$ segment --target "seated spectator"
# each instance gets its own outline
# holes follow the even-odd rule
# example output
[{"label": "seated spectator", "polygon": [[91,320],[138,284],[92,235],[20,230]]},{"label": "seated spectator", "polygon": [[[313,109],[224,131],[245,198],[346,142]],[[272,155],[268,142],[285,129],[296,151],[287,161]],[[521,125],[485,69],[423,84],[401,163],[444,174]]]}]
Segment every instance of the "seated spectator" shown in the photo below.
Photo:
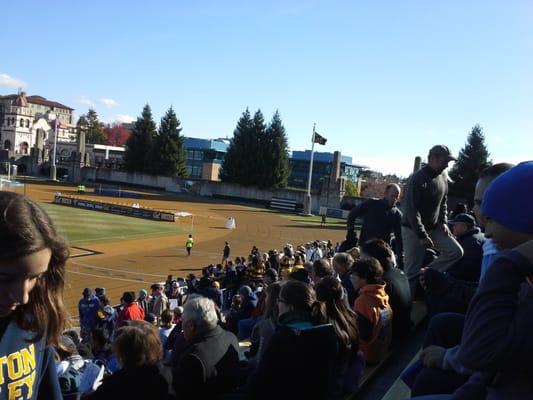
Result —
[{"label": "seated spectator", "polygon": [[308,262],[309,261],[314,262],[321,259],[323,256],[323,254],[319,241],[314,240],[311,244],[311,250],[309,253],[309,257],[307,257]]},{"label": "seated spectator", "polygon": [[85,362],[78,352],[76,345],[70,337],[66,335],[62,335],[59,340],[59,346],[56,347],[56,352],[60,361],[57,365],[57,372],[61,393],[65,396],[74,394],[78,392]]},{"label": "seated spectator", "polygon": [[92,352],[94,356],[93,361],[98,364],[107,367],[108,362],[113,358],[113,353],[109,341],[109,337],[106,331],[102,329],[95,329],[92,334],[91,346]]},{"label": "seated spectator", "polygon": [[[169,301],[167,297],[164,292],[164,285],[160,283],[155,283],[157,284],[152,285],[152,300],[149,305],[150,313],[154,313],[157,319],[156,326],[160,319],[162,314],[164,310],[169,309],[170,305]],[[169,283],[170,287],[173,283]],[[168,278],[171,278],[170,274]]]},{"label": "seated spectator", "polygon": [[281,288],[281,284],[278,282],[273,282],[264,291],[266,295],[265,300],[265,308],[264,313],[260,321],[256,325],[255,330],[257,331],[258,339],[258,349],[255,363],[259,362],[265,351],[275,330],[278,317],[278,304],[277,302]]},{"label": "seated spectator", "polygon": [[235,334],[236,335],[238,331],[238,327],[239,317],[241,315],[242,301],[242,297],[238,294],[233,296],[231,304],[230,309],[226,317],[226,329]]},{"label": "seated spectator", "polygon": [[111,337],[115,329],[115,325],[117,320],[118,314],[116,310],[110,305],[110,299],[105,295],[100,296],[100,309],[98,315],[97,328],[105,330],[108,337]]},{"label": "seated spectator", "polygon": [[293,245],[287,243],[283,249],[283,253],[280,259],[279,264],[279,272],[283,280],[287,280],[288,276],[291,272],[295,261]]},{"label": "seated spectator", "polygon": [[162,399],[169,399],[168,384],[158,369],[158,365],[162,357],[162,349],[157,328],[144,321],[129,321],[127,326],[121,327],[117,332],[113,348],[122,369],[106,377],[96,391],[83,398],[91,400],[106,399],[143,399],[147,398]]},{"label": "seated spectator", "polygon": [[239,358],[238,353],[239,347],[237,339],[233,334],[222,329],[218,324],[218,318],[214,302],[204,297],[196,296],[185,302],[183,317],[183,332],[186,346],[178,351],[174,350],[172,364],[172,386],[181,399],[196,398],[201,399],[218,398],[233,391],[237,388],[239,380]]},{"label": "seated spectator", "polygon": [[279,255],[277,250],[273,249],[268,252],[269,257],[268,260],[269,266],[277,272],[279,272],[279,266],[280,268],[279,259]]},{"label": "seated spectator", "polygon": [[310,275],[306,269],[302,267],[295,267],[297,266],[293,267],[287,278],[289,280],[294,280],[309,284],[311,283],[311,280]]},{"label": "seated spectator", "polygon": [[181,328],[181,322],[183,311],[183,307],[181,306],[177,306],[173,311],[173,325],[174,323],[177,327],[179,324],[180,330]]},{"label": "seated spectator", "polygon": [[363,355],[358,359],[359,337],[356,314],[347,305],[343,298],[344,294],[342,284],[334,277],[324,277],[315,287],[318,300],[324,303],[327,319],[333,325],[337,337],[338,347],[336,365],[336,383],[332,398],[343,398],[349,393],[357,392],[359,379],[362,375],[364,367]]},{"label": "seated spectator", "polygon": [[165,310],[162,315],[161,317],[161,321],[159,329],[160,338],[162,346],[165,347],[165,345],[170,333],[173,329],[175,325],[173,323],[173,312],[169,310]]},{"label": "seated spectator", "polygon": [[254,317],[254,312],[258,304],[258,300],[257,296],[250,287],[245,285],[239,289],[239,293],[242,299],[242,304],[240,308],[240,312],[236,315],[237,323],[237,327],[238,337],[241,341],[249,337],[254,326],[257,321],[257,316]]},{"label": "seated spectator", "polygon": [[146,289],[141,289],[139,292],[139,297],[138,295],[137,303],[142,309],[145,315],[149,313],[148,305],[151,300],[152,299],[148,297],[148,293]]},{"label": "seated spectator", "polygon": [[[488,238],[492,238],[499,249],[513,249],[502,252],[493,262],[480,283],[478,291],[469,307],[465,322],[459,354],[459,358],[466,367],[478,372],[472,379],[477,378],[480,387],[486,391],[486,398],[525,399],[533,398],[533,387],[531,383],[531,360],[533,356],[533,342],[531,334],[533,330],[533,320],[530,313],[533,308],[533,291],[531,283],[533,275],[533,209],[530,196],[533,185],[533,160],[520,164],[497,177],[491,184],[484,195],[481,210],[486,219],[485,233]],[[462,387],[454,394],[458,399],[473,398],[467,387]]]},{"label": "seated spectator", "polygon": [[157,316],[153,313],[147,313],[149,314],[145,315],[144,321],[145,321],[154,326],[158,327],[158,320]]},{"label": "seated spectator", "polygon": [[304,255],[300,254],[301,253],[296,253],[294,256],[294,262],[293,267],[297,267],[298,266],[303,267],[304,263]]},{"label": "seated spectator", "polygon": [[206,277],[202,277],[199,282],[198,286],[197,293],[214,301],[216,305],[220,308],[222,307],[222,292],[214,287],[213,279]]},{"label": "seated spectator", "polygon": [[247,278],[251,281],[257,281],[261,279],[265,271],[265,263],[260,254],[257,254],[252,256],[250,265],[249,266],[247,272]]},{"label": "seated spectator", "polygon": [[143,309],[135,303],[135,296],[134,292],[124,292],[122,299],[124,303],[124,307],[119,313],[116,324],[116,329],[117,329],[124,325],[124,321],[135,320],[144,320],[145,316]]},{"label": "seated spectator", "polygon": [[176,299],[178,300],[178,304],[181,304],[182,302],[182,297],[180,287],[178,282],[176,281],[174,281],[171,286],[171,288],[167,295],[168,299]]},{"label": "seated spectator", "polygon": [[279,277],[277,272],[275,269],[271,268],[266,270],[263,277],[263,281],[267,286],[273,283],[278,281]]},{"label": "seated spectator", "polygon": [[164,292],[168,297],[168,293],[171,293],[172,283],[175,282],[175,281],[172,275],[168,275],[166,280],[164,283]]},{"label": "seated spectator", "polygon": [[87,343],[82,343],[79,335],[77,331],[72,329],[73,330],[68,330],[64,332],[63,331],[63,335],[68,336],[75,344],[79,354],[82,358],[87,359],[93,358],[93,354],[91,351],[90,345]]},{"label": "seated spectator", "polygon": [[[434,270],[423,269],[423,280],[427,296],[428,308],[431,316],[442,312],[452,312],[465,313],[471,299],[471,295],[477,286],[479,281],[483,256],[483,247],[485,238],[479,227],[475,227],[475,218],[468,214],[460,214],[450,222],[454,234],[464,251],[463,257],[449,268],[445,274]],[[462,290],[465,285],[471,286],[472,290]]]},{"label": "seated spectator", "polygon": [[360,336],[360,347],[364,354],[366,362],[372,364],[378,363],[383,360],[390,346],[392,338],[392,310],[389,304],[389,298],[385,291],[385,284],[383,280],[383,270],[379,262],[374,258],[371,257],[355,261],[352,267],[352,282],[355,288],[359,289],[359,295],[354,304],[354,310],[358,316],[358,324]]},{"label": "seated spectator", "polygon": [[310,285],[297,281],[289,281],[282,285],[278,301],[279,315],[277,328],[263,354],[257,367],[251,376],[249,381],[250,397],[254,399],[330,399],[335,387],[336,364],[338,345],[334,327],[328,322],[321,303],[316,300],[315,292]]},{"label": "seated spectator", "polygon": [[330,264],[328,260],[323,258],[313,261],[313,266],[311,275],[311,279],[314,285],[318,284],[321,279],[325,277],[334,276],[335,272],[333,268]]},{"label": "seated spectator", "polygon": [[241,319],[250,318],[257,305],[258,300],[257,297],[250,287],[245,285],[239,289],[239,293],[242,299],[241,312],[239,316],[239,320]]},{"label": "seated spectator", "polygon": [[173,314],[173,322],[172,320],[173,328],[169,334],[165,344],[163,345],[165,356],[164,360],[165,364],[170,365],[171,353],[179,336],[182,335],[182,321],[183,307],[179,306],[174,309]]},{"label": "seated spectator", "polygon": [[344,287],[347,296],[347,300],[350,307],[354,304],[355,299],[357,295],[356,291],[351,281],[350,273],[350,269],[354,261],[353,257],[347,253],[337,253],[333,258],[333,267],[339,278],[343,287]]},{"label": "seated spectator", "polygon": [[378,260],[383,270],[383,279],[386,284],[385,291],[389,297],[389,302],[393,312],[392,325],[392,343],[394,347],[404,341],[408,336],[412,326],[411,315],[412,301],[409,282],[407,277],[402,270],[398,269],[394,264],[394,254],[391,247],[384,241],[380,239],[372,239],[361,245],[361,258],[372,257]]},{"label": "seated spectator", "polygon": [[449,222],[452,226],[452,231],[454,235],[463,248],[464,254],[462,258],[451,267],[447,272],[452,278],[464,281],[475,282],[479,282],[483,253],[482,248],[485,241],[485,237],[478,226],[476,226],[476,222],[473,216],[469,214],[464,213],[458,215]]}]

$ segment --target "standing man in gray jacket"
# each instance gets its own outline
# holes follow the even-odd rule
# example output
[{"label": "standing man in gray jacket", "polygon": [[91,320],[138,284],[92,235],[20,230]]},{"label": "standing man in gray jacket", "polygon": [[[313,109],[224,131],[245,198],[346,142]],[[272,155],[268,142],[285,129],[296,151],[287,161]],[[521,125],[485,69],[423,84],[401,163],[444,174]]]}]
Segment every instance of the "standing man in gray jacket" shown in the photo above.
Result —
[{"label": "standing man in gray jacket", "polygon": [[421,268],[427,248],[437,248],[441,254],[427,267],[443,272],[463,256],[463,250],[454,238],[447,225],[447,197],[448,187],[447,174],[444,173],[450,161],[455,159],[451,154],[449,148],[443,145],[436,145],[429,150],[428,164],[411,175],[408,181],[404,201],[404,214],[402,220],[402,232],[404,251],[404,270],[409,280],[412,295],[414,296],[419,272]]}]

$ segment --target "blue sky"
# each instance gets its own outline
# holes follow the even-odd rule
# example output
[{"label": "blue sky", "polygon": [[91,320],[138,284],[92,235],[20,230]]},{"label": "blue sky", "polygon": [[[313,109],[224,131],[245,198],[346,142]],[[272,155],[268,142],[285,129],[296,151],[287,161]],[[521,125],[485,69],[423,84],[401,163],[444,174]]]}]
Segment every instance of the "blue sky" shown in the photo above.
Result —
[{"label": "blue sky", "polygon": [[151,104],[157,122],[171,104],[182,122],[186,137],[231,137],[237,120],[247,106],[252,111],[260,108],[268,120],[279,109],[293,150],[309,149],[313,123],[328,142],[320,151],[340,151],[357,162],[382,171],[408,175],[416,155],[425,156],[432,144],[447,143],[455,154],[461,149],[473,124],[481,124],[494,162],[533,159],[533,1],[319,1],[99,1],[84,2],[31,0],[24,2],[6,2],[1,5],[3,38],[0,60],[0,94],[14,93],[19,88],[74,107],[78,115],[93,106],[105,121],[138,117],[145,103]]}]

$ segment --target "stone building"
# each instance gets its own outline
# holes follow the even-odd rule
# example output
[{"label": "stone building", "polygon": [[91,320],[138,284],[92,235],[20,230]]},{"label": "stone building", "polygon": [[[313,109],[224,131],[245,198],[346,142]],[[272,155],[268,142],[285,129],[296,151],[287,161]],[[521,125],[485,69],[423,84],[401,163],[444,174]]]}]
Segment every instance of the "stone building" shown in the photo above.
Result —
[{"label": "stone building", "polygon": [[[30,155],[31,148],[37,146],[44,153],[49,152],[53,144],[55,124],[58,123],[58,142],[76,142],[75,124],[73,120],[73,109],[60,103],[48,100],[40,96],[27,96],[25,92],[11,95],[0,96],[0,148],[9,152],[9,156],[16,159],[25,155]],[[53,119],[52,114],[57,115],[57,122]]]}]

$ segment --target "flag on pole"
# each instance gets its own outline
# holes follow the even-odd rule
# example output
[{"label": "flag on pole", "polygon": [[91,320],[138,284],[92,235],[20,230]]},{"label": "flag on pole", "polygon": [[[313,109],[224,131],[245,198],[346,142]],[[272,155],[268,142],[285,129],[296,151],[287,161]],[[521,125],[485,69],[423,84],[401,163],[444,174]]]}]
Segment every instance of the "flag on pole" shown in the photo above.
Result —
[{"label": "flag on pole", "polygon": [[316,132],[314,132],[314,143],[316,143],[321,145],[325,145],[327,141],[327,139]]}]

